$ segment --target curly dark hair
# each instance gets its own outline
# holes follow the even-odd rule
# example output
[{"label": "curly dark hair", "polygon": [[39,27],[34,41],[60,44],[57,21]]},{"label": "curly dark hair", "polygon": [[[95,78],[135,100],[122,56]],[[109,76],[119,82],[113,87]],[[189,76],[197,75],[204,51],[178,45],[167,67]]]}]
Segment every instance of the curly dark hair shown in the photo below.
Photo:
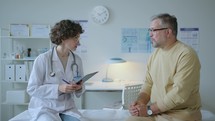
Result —
[{"label": "curly dark hair", "polygon": [[63,40],[64,40],[75,37],[79,34],[82,34],[84,31],[79,23],[71,20],[61,20],[60,22],[56,23],[52,29],[51,30],[50,35],[49,33],[51,41],[51,42],[57,45],[61,44]]}]

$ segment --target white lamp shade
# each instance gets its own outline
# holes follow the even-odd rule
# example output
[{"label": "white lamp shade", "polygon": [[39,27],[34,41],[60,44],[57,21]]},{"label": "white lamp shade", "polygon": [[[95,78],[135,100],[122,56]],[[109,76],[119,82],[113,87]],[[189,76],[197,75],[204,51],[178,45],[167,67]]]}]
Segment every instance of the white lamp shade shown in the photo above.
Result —
[{"label": "white lamp shade", "polygon": [[109,64],[119,63],[123,63],[126,62],[124,59],[120,58],[111,58],[106,62]]}]

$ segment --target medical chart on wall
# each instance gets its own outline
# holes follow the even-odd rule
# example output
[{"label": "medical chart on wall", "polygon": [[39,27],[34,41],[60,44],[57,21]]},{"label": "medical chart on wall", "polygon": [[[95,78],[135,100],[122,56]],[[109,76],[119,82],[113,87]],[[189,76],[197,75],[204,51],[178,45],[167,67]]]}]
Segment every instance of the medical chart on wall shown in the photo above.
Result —
[{"label": "medical chart on wall", "polygon": [[187,44],[193,48],[198,54],[199,48],[199,28],[180,28],[180,40],[186,44]]},{"label": "medical chart on wall", "polygon": [[88,37],[88,20],[77,20],[82,27],[82,28],[84,31],[85,32],[80,35],[80,44],[81,42],[80,46],[77,47],[76,52],[79,53],[87,53],[87,46],[85,45],[85,41],[87,41]]},{"label": "medical chart on wall", "polygon": [[149,28],[122,28],[122,33],[121,37],[122,35],[121,44],[121,49],[122,53],[150,53],[152,52],[152,48],[149,34],[148,29]]},{"label": "medical chart on wall", "polygon": [[79,39],[86,39],[88,36],[87,37],[88,33],[88,20],[78,20],[79,24],[81,25],[83,30],[84,30],[84,33],[81,34],[81,38]]}]

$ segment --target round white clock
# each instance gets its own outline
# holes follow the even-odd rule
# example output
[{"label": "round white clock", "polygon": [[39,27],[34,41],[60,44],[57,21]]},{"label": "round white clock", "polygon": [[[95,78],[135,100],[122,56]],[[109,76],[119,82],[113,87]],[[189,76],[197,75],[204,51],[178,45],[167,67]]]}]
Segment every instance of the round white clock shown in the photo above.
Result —
[{"label": "round white clock", "polygon": [[103,24],[107,22],[109,18],[109,10],[104,6],[98,6],[94,7],[94,9],[92,11],[91,16],[93,21],[98,24]]}]

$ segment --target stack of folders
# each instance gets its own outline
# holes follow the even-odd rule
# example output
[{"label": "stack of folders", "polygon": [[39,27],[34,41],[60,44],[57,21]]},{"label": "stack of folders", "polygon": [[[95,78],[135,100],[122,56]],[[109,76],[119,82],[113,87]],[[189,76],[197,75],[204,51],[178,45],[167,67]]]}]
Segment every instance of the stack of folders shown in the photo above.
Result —
[{"label": "stack of folders", "polygon": [[5,67],[5,80],[12,81],[28,81],[29,79],[30,74],[33,66],[33,61],[25,61],[24,64],[7,64]]}]

